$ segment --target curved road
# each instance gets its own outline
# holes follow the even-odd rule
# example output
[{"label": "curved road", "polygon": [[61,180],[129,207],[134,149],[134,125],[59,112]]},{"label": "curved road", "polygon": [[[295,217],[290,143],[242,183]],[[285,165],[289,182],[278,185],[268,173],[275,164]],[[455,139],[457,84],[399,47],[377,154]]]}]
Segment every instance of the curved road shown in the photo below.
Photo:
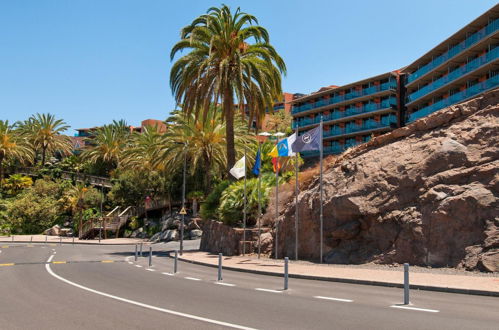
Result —
[{"label": "curved road", "polygon": [[228,328],[251,329],[390,329],[404,328],[413,329],[497,329],[499,322],[499,298],[411,290],[411,309],[400,308],[402,289],[306,280],[289,279],[290,290],[282,291],[283,278],[227,271],[223,272],[224,282],[217,283],[217,269],[179,262],[179,272],[172,276],[173,262],[164,252],[175,248],[175,243],[154,245],[153,267],[148,267],[147,250],[137,263],[133,259],[133,246],[57,245],[41,245],[12,244],[0,246],[0,329],[215,329]]}]

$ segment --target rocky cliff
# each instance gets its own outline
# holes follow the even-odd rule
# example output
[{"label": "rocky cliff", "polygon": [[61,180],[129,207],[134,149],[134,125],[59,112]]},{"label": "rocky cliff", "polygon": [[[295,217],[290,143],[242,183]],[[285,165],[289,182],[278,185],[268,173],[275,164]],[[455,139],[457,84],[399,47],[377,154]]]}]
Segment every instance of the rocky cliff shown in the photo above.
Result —
[{"label": "rocky cliff", "polygon": [[[324,261],[328,263],[409,263],[417,265],[445,266],[465,268],[470,270],[499,271],[499,89],[474,99],[439,111],[406,126],[375,138],[368,143],[350,150],[339,157],[330,157],[325,163],[324,184]],[[319,182],[317,174],[299,192],[299,258],[318,260],[319,255]],[[279,219],[279,244],[281,256],[294,256],[294,219],[295,211],[294,196],[290,195],[283,203]]]}]

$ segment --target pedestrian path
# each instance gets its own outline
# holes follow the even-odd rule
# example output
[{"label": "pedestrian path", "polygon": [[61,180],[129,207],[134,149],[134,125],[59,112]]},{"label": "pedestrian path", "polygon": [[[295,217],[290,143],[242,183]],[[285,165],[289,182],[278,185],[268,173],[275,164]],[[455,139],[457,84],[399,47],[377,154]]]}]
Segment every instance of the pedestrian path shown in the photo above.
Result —
[{"label": "pedestrian path", "polygon": [[[395,267],[391,269],[371,269],[363,267],[328,265],[301,261],[297,262],[290,261],[289,272],[290,276],[295,277],[355,283],[394,286],[403,286],[403,267]],[[461,293],[469,293],[499,296],[499,276],[483,276],[470,274],[462,275],[444,274],[428,270],[428,272],[410,272],[410,283],[412,288]],[[284,261],[265,258],[259,259],[255,256],[235,256],[223,258],[223,268],[228,269],[271,274],[282,275],[284,267]],[[185,252],[180,260],[213,266],[218,266],[218,255],[211,254],[204,252]]]},{"label": "pedestrian path", "polygon": [[15,243],[30,243],[67,244],[72,244],[73,242],[76,244],[91,244],[114,245],[121,245],[138,244],[145,241],[143,239],[123,238],[102,239],[99,243],[99,239],[87,240],[80,240],[77,238],[69,237],[65,237],[45,235],[13,235],[11,236],[0,236],[0,244]]}]

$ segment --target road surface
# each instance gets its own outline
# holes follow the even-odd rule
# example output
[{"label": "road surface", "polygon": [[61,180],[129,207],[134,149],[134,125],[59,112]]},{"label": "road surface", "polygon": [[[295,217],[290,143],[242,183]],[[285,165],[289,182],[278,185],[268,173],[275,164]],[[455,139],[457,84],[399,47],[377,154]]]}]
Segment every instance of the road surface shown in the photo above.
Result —
[{"label": "road surface", "polygon": [[[143,256],[134,262],[134,248],[129,246],[4,244],[0,246],[0,287],[2,295],[0,302],[0,329],[224,329],[228,328],[253,329],[499,329],[499,298],[411,290],[411,305],[403,306],[403,289],[296,279],[289,279],[289,290],[283,291],[283,278],[223,270],[223,282],[217,282],[217,269],[181,262],[177,265],[179,272],[173,275],[173,260],[165,255],[165,251],[175,248],[175,243],[153,245],[152,267],[148,267],[148,248],[144,247]],[[186,249],[195,247],[198,242],[186,241]]]}]

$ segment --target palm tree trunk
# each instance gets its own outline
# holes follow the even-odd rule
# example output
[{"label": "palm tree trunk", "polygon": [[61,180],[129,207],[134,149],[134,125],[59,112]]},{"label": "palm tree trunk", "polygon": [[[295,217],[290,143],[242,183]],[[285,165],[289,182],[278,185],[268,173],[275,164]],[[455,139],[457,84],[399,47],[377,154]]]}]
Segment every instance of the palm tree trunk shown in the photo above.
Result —
[{"label": "palm tree trunk", "polygon": [[43,147],[42,150],[42,168],[45,164],[46,152],[46,147]]},{"label": "palm tree trunk", "polygon": [[229,173],[230,169],[234,166],[235,162],[235,152],[234,129],[234,122],[233,101],[233,97],[231,89],[227,87],[224,97],[224,109],[223,109],[226,122],[227,161],[227,173]]}]

